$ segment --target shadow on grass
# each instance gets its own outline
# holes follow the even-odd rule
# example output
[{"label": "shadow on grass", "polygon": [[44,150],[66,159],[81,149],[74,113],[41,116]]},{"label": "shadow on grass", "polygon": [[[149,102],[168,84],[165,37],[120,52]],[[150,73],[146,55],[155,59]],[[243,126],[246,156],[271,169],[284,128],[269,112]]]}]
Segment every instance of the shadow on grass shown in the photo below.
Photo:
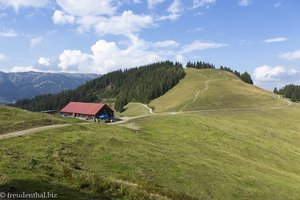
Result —
[{"label": "shadow on grass", "polygon": [[[33,194],[35,193],[40,195],[44,193],[44,191],[47,196],[49,193],[49,197],[44,199],[51,199],[68,200],[72,199],[77,200],[88,200],[101,199],[105,200],[108,199],[112,199],[109,195],[84,192],[58,184],[48,183],[30,179],[28,180],[15,179],[8,182],[4,184],[0,185],[0,193],[4,192],[6,196],[8,193],[15,194],[21,194],[24,192],[27,194]],[[58,195],[54,199],[55,194]],[[43,199],[41,198],[34,198],[37,199]],[[20,198],[18,199],[22,199],[24,198]],[[28,198],[26,199],[30,199],[32,198]],[[6,198],[1,198],[4,199]]]}]

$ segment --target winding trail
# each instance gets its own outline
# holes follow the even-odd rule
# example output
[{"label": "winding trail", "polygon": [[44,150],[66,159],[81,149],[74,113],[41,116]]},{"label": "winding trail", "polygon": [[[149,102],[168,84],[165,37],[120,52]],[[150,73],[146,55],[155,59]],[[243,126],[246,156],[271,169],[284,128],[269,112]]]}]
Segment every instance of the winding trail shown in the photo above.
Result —
[{"label": "winding trail", "polygon": [[[194,99],[190,102],[184,105],[180,111],[178,112],[182,112],[180,113],[184,112],[184,109],[188,107],[190,105],[194,103],[195,103],[199,96],[201,94],[208,90],[209,84],[208,86],[209,81],[216,75],[209,77],[207,81],[205,81],[204,86],[205,86],[204,89],[200,90],[195,94]],[[201,74],[197,74],[198,76],[207,77],[206,75]],[[221,74],[221,72],[217,73],[220,74]]]},{"label": "winding trail", "polygon": [[70,125],[72,124],[57,124],[55,125],[49,125],[35,128],[19,131],[9,133],[0,135],[0,140],[9,138],[18,137],[18,136],[30,134],[45,130],[47,130],[61,127],[65,127]]},{"label": "winding trail", "polygon": [[148,109],[150,114],[154,114],[153,111],[154,110],[147,105],[145,104],[141,104],[147,109]]},{"label": "winding trail", "polygon": [[195,103],[201,93],[203,93],[208,90],[208,84],[210,80],[206,80],[208,81],[205,81],[205,88],[201,90],[198,91],[195,95],[194,99],[190,102],[184,105],[180,111],[181,112],[183,112],[185,108],[194,103]]},{"label": "winding trail", "polygon": [[[196,113],[207,112],[228,111],[236,111],[257,110],[271,110],[284,109],[289,107],[293,105],[294,104],[290,101],[286,99],[284,99],[287,103],[287,105],[278,107],[262,108],[239,108],[219,109],[209,109],[190,111],[169,112],[162,113],[158,113],[150,112],[151,114],[142,115],[133,117],[125,117],[119,118],[122,120],[115,122],[107,124],[110,125],[117,125],[122,124],[130,120],[146,117],[156,115],[156,116],[161,115],[161,116],[166,115],[174,115],[181,114]],[[55,125],[51,125],[34,128],[20,131],[13,132],[5,134],[0,135],[0,140],[16,137],[24,135],[32,134],[40,131],[58,128],[60,127],[64,127],[72,125],[73,124],[57,124]],[[92,123],[78,123],[81,124],[94,124]]]}]

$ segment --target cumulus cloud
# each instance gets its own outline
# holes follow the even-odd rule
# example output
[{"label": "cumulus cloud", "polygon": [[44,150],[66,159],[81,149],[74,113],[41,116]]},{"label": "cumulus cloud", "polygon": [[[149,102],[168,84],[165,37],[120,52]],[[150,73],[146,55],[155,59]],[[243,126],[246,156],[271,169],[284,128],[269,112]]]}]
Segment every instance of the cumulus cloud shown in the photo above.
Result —
[{"label": "cumulus cloud", "polygon": [[109,41],[103,40],[98,40],[95,44],[91,46],[91,53],[87,54],[82,52],[78,50],[65,50],[59,57],[59,66],[63,71],[86,72],[90,72],[99,73],[103,74],[114,70],[122,68],[122,69],[127,68],[139,66],[159,61],[167,59],[164,55],[156,51],[151,50],[151,45],[135,36],[132,36],[127,47],[121,48],[117,43]]},{"label": "cumulus cloud", "polygon": [[45,66],[50,66],[50,59],[49,58],[41,57],[40,57],[38,61],[39,64]]},{"label": "cumulus cloud", "polygon": [[289,40],[287,38],[283,37],[275,37],[277,38],[272,38],[264,40],[263,42],[266,43],[270,43],[283,42]]},{"label": "cumulus cloud", "polygon": [[255,80],[260,81],[273,81],[278,79],[282,74],[286,73],[286,69],[282,66],[276,66],[274,67],[266,65],[262,65],[264,66],[257,67],[255,70],[253,75],[254,75]]},{"label": "cumulus cloud", "polygon": [[30,47],[32,48],[41,43],[43,39],[43,37],[39,36],[40,37],[35,37],[30,39]]},{"label": "cumulus cloud", "polygon": [[13,30],[11,29],[3,29],[0,33],[0,37],[15,37],[19,35]]},{"label": "cumulus cloud", "polygon": [[0,0],[0,4],[3,6],[7,7],[11,7],[14,8],[15,11],[18,11],[20,8],[25,7],[32,7],[37,8],[44,7],[48,4],[48,0]]},{"label": "cumulus cloud", "polygon": [[148,45],[143,41],[137,38],[132,38],[131,43],[127,48],[123,49],[117,46],[117,44],[113,42],[108,42],[104,40],[99,40],[96,44],[91,47],[93,53],[93,57],[95,66],[99,66],[98,70],[106,72],[112,69],[132,67],[147,64],[158,61],[164,59],[155,52],[150,50]]},{"label": "cumulus cloud", "polygon": [[279,57],[287,60],[295,60],[300,59],[300,48],[299,50],[295,50],[295,51],[284,53],[279,55]]},{"label": "cumulus cloud", "polygon": [[59,57],[59,62],[58,67],[59,67],[64,71],[74,72],[72,71],[90,72],[88,69],[88,68],[90,64],[90,57],[88,54],[84,53],[83,53],[79,50],[64,50],[62,54]]},{"label": "cumulus cloud", "polygon": [[64,11],[56,10],[53,15],[52,18],[54,24],[70,24],[74,23],[75,19],[75,17],[71,15],[69,15],[63,12]]},{"label": "cumulus cloud", "polygon": [[109,18],[98,16],[88,16],[80,18],[77,22],[80,26],[79,29],[82,31],[88,30],[92,27],[98,34],[103,35],[109,34],[130,36],[131,34],[139,32],[141,29],[153,26],[154,22],[152,17],[148,15],[143,16],[134,14],[132,11],[124,11],[121,15],[115,16],[113,16]]},{"label": "cumulus cloud", "polygon": [[148,42],[141,39],[134,35],[131,35],[125,43],[124,40],[121,44],[111,41],[107,41],[102,39],[97,41],[94,45],[91,46],[91,53],[85,53],[78,50],[65,50],[59,57],[59,63],[58,65],[62,71],[83,72],[91,72],[103,74],[117,69],[121,69],[139,66],[165,60],[175,60],[181,62],[185,62],[185,55],[194,51],[222,47],[227,45],[225,44],[202,42],[197,41],[188,45],[181,46],[179,43],[173,40],[169,40],[154,42]]},{"label": "cumulus cloud", "polygon": [[6,61],[10,59],[9,57],[3,54],[0,54],[0,61]]},{"label": "cumulus cloud", "polygon": [[251,2],[251,0],[239,0],[239,5],[242,6],[248,6]]},{"label": "cumulus cloud", "polygon": [[147,0],[148,6],[149,9],[153,9],[155,6],[164,2],[164,0]]},{"label": "cumulus cloud", "polygon": [[211,5],[216,3],[216,0],[193,0],[193,7],[194,9],[200,7],[209,7]]},{"label": "cumulus cloud", "polygon": [[253,75],[254,81],[255,83],[264,87],[265,88],[272,90],[275,86],[278,87],[282,87],[287,84],[290,83],[299,84],[300,73],[296,70],[292,68],[288,68],[283,66],[274,66],[262,65],[264,66],[257,67],[254,71]]},{"label": "cumulus cloud", "polygon": [[53,15],[52,19],[53,19],[54,24],[59,24],[76,23],[78,26],[77,30],[82,33],[87,32],[92,30],[101,35],[111,34],[116,35],[120,35],[129,36],[136,33],[145,28],[153,27],[155,24],[154,19],[149,15],[138,15],[129,10],[125,11],[120,15],[116,15],[108,17],[104,16],[92,15],[88,15],[77,17],[65,13],[61,11],[56,10]]},{"label": "cumulus cloud", "polygon": [[189,53],[193,51],[202,50],[210,49],[219,48],[227,46],[227,44],[219,43],[206,42],[200,41],[195,41],[191,43],[183,46],[181,52],[183,54]]},{"label": "cumulus cloud", "polygon": [[113,15],[118,7],[114,6],[113,5],[113,1],[111,0],[78,0],[74,1],[68,0],[56,0],[57,4],[66,12],[71,15],[76,16],[80,16],[101,15]]},{"label": "cumulus cloud", "polygon": [[169,15],[162,16],[157,20],[164,20],[168,19],[173,21],[177,19],[177,18],[181,16],[181,14],[183,11],[183,6],[180,0],[174,0],[169,6],[167,10],[167,13],[168,11]]},{"label": "cumulus cloud", "polygon": [[[68,0],[57,0],[57,4],[61,7],[61,10],[56,10],[53,14],[52,20],[54,24],[77,24],[77,31],[81,33],[92,31],[94,31],[102,36],[107,34],[118,35],[122,35],[128,37],[133,34],[135,34],[146,28],[152,27],[155,25],[155,21],[151,15],[136,14],[130,10],[125,10],[120,14],[116,13],[117,8],[123,3],[121,1],[109,0],[79,0],[75,2]],[[137,3],[140,1],[135,1],[132,3]]]}]

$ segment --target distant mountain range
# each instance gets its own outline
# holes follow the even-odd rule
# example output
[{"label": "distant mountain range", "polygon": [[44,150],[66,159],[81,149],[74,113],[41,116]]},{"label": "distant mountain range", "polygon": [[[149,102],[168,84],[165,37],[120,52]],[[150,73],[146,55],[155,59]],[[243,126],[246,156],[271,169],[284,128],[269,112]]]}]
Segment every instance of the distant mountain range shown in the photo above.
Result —
[{"label": "distant mountain range", "polygon": [[0,72],[0,104],[14,103],[17,100],[27,98],[31,98],[38,95],[47,94],[51,93],[52,94],[57,93],[63,90],[69,89],[73,89],[89,80],[94,79],[100,75],[94,74],[90,74],[68,73],[52,73],[32,72],[28,72],[8,73]]}]

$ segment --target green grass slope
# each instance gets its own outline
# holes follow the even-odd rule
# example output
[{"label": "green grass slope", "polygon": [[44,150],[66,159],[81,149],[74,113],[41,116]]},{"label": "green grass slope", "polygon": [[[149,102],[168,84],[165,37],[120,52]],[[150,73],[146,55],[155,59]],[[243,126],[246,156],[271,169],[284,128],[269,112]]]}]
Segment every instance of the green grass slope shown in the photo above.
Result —
[{"label": "green grass slope", "polygon": [[265,108],[286,106],[287,102],[270,92],[264,90],[252,85],[246,84],[237,77],[230,73],[225,71],[213,69],[190,69],[185,69],[186,75],[178,84],[164,95],[150,102],[150,106],[153,107],[155,112],[187,111],[209,109],[219,109],[242,108]]},{"label": "green grass slope", "polygon": [[27,129],[35,127],[47,125],[64,123],[69,122],[67,123],[78,121],[75,119],[61,119],[47,114],[32,112],[29,111],[7,106],[0,106],[0,134],[21,130]]},{"label": "green grass slope", "polygon": [[128,103],[125,107],[125,111],[119,114],[121,115],[131,117],[145,115],[150,114],[149,109],[145,107],[142,103],[134,102],[132,102]]},{"label": "green grass slope", "polygon": [[300,105],[294,105],[281,110],[253,111],[224,111],[208,113],[197,113],[170,115],[157,115],[134,119],[133,122],[140,126],[139,130],[128,129],[122,126],[113,126],[104,124],[78,125],[63,127],[21,137],[4,140],[0,140],[0,171],[2,175],[0,179],[0,191],[6,191],[12,187],[18,191],[52,191],[58,194],[60,199],[164,199],[230,199],[297,199],[300,195],[300,145]]}]

